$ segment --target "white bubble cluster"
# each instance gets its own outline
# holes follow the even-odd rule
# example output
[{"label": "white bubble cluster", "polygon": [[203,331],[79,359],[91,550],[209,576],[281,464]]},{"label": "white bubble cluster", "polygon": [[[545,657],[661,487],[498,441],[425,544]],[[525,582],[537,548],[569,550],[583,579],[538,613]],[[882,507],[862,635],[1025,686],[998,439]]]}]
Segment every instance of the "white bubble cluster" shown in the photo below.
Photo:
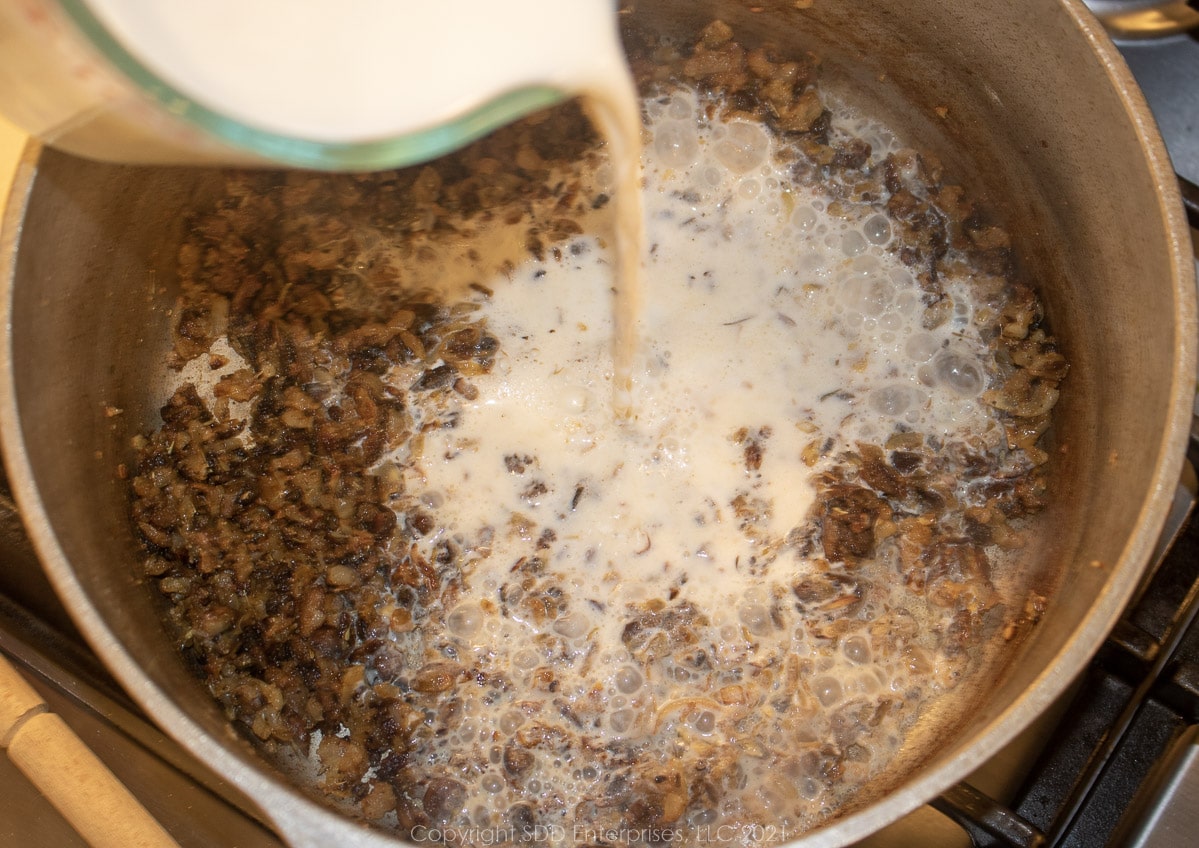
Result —
[{"label": "white bubble cluster", "polygon": [[742,120],[734,120],[720,127],[713,132],[713,155],[718,162],[733,173],[744,174],[763,164],[771,148],[769,134],[763,125]]},{"label": "white bubble cluster", "polygon": [[[997,369],[988,346],[978,335],[967,280],[945,282],[947,304],[937,304],[894,250],[896,226],[883,210],[859,208],[834,216],[821,186],[795,184],[774,157],[778,144],[763,126],[741,120],[707,122],[695,94],[678,91],[650,108],[650,186],[694,198],[693,208],[730,233],[736,229],[735,221],[768,230],[790,253],[773,259],[783,273],[781,284],[819,287],[802,300],[809,324],[838,328],[843,340],[823,342],[825,348],[844,347],[844,354],[829,364],[843,375],[843,391],[855,399],[850,409],[834,412],[839,423],[848,411],[855,417],[839,435],[849,445],[856,438],[881,438],[895,425],[942,436],[981,435],[998,440],[999,431],[984,405],[970,402],[983,393]],[[845,110],[839,113],[839,132],[867,140],[878,159],[898,149],[893,135],[877,123]]]}]

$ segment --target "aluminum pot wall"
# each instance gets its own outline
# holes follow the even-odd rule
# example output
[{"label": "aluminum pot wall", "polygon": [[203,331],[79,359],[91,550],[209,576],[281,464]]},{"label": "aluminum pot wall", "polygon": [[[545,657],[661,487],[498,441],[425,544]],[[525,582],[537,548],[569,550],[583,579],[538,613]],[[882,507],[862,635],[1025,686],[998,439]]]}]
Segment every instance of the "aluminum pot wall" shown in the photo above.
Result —
[{"label": "aluminum pot wall", "polygon": [[[1039,0],[970,4],[916,0],[848,4],[816,0],[808,10],[793,2],[660,2],[631,3],[632,16],[681,34],[718,14],[745,35],[822,53],[829,77],[843,81],[919,146],[936,150],[952,171],[1004,210],[1073,366],[1060,407],[1050,542],[1026,553],[1027,567],[1061,580],[1044,620],[999,680],[980,693],[969,723],[938,729],[938,745],[884,796],[803,840],[810,845],[847,845],[906,813],[970,772],[1037,715],[1080,671],[1136,586],[1173,492],[1189,423],[1195,372],[1194,282],[1188,236],[1163,147],[1120,59],[1079,3]],[[216,189],[214,172],[98,165],[33,147],[19,170],[3,232],[2,280],[6,338],[0,356],[0,415],[6,466],[31,536],[56,588],[92,646],[151,717],[203,760],[248,794],[294,845],[390,846],[394,841],[328,811],[296,790],[233,731],[213,700],[185,668],[157,621],[149,590],[135,575],[141,555],[127,518],[127,495],[114,473],[134,432],[155,425],[175,290],[174,259],[185,213]]]}]

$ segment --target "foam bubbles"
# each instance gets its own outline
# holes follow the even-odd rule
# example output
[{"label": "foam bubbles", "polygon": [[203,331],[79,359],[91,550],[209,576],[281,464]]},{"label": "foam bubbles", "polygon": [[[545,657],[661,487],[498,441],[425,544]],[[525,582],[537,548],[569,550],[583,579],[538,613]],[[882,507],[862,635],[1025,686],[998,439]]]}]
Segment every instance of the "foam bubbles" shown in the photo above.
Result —
[{"label": "foam bubbles", "polygon": [[609,717],[609,725],[612,731],[617,734],[625,734],[631,729],[635,720],[635,713],[630,709],[625,709],[615,710]]},{"label": "foam bubbles", "polygon": [[763,125],[742,120],[736,120],[728,123],[724,136],[714,145],[713,151],[716,159],[728,169],[736,173],[744,173],[757,167],[764,162],[770,148],[770,135]]},{"label": "foam bubbles", "polygon": [[655,128],[652,142],[655,156],[665,167],[681,168],[688,167],[697,161],[699,154],[699,145],[694,131],[689,125],[677,122],[663,122]]},{"label": "foam bubbles", "polygon": [[687,121],[689,126],[694,117],[695,111],[692,101],[688,96],[673,96],[669,100],[666,110],[666,115],[671,118],[682,121]]},{"label": "foam bubbles", "polygon": [[926,362],[932,358],[940,348],[940,343],[937,338],[928,333],[922,332],[908,337],[904,345],[904,353],[908,358],[917,363]]},{"label": "foam bubbles", "polygon": [[631,666],[626,666],[617,671],[614,682],[617,689],[624,694],[632,694],[638,691],[641,687],[644,681],[640,672],[635,668]]},{"label": "foam bubbles", "polygon": [[841,646],[842,652],[849,661],[859,665],[869,662],[871,658],[871,651],[868,641],[862,636],[852,636],[844,641]]},{"label": "foam bubbles", "polygon": [[889,280],[883,277],[854,276],[842,283],[838,289],[839,299],[847,310],[866,316],[876,317],[882,315],[893,300],[894,290]]},{"label": "foam bubbles", "polygon": [[868,404],[871,410],[881,415],[894,419],[899,418],[918,402],[919,398],[915,391],[910,387],[903,385],[885,385],[873,389],[868,396]]},{"label": "foam bubbles", "polygon": [[863,228],[863,233],[866,240],[871,244],[878,246],[886,245],[891,240],[891,226],[888,219],[883,214],[875,214],[865,221]]},{"label": "foam bubbles", "polygon": [[740,621],[750,633],[761,636],[771,634],[775,629],[768,609],[761,603],[745,603],[738,607],[738,616]]},{"label": "foam bubbles", "polygon": [[763,186],[756,179],[743,179],[738,186],[737,192],[739,196],[750,201],[760,195]]},{"label": "foam bubbles", "polygon": [[522,648],[513,655],[513,663],[518,669],[525,670],[531,670],[540,664],[540,658],[535,650],[528,648]]},{"label": "foam bubbles", "polygon": [[509,735],[515,733],[526,721],[524,714],[517,710],[512,710],[507,712],[501,717],[499,727],[502,734]]},{"label": "foam bubbles", "polygon": [[872,277],[880,275],[880,261],[876,256],[869,254],[864,255],[860,255],[849,264],[849,276]]},{"label": "foam bubbles", "polygon": [[569,639],[577,639],[586,635],[592,624],[586,615],[577,611],[572,611],[554,622],[552,628],[554,632]]},{"label": "foam bubbles", "polygon": [[984,385],[983,369],[977,360],[946,350],[937,356],[933,364],[933,370],[937,381],[962,397],[974,397],[981,393]]},{"label": "foam bubbles", "polygon": [[860,255],[867,249],[868,245],[867,239],[862,233],[857,230],[850,230],[843,235],[841,241],[841,249],[845,256],[850,257],[855,257]]},{"label": "foam bubbles", "polygon": [[484,613],[478,605],[471,603],[463,603],[456,607],[446,618],[447,629],[454,635],[465,638],[469,638],[477,634],[482,627],[484,619]]},{"label": "foam bubbles", "polygon": [[824,676],[816,679],[811,684],[812,692],[820,703],[826,707],[831,707],[840,702],[843,696],[843,687],[837,678],[830,676]]}]

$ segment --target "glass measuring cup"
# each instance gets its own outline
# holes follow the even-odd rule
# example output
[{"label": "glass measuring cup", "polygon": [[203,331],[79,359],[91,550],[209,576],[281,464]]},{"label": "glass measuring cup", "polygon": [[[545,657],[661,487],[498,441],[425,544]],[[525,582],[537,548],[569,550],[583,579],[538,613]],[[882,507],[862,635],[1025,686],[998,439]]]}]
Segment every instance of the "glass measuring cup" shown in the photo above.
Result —
[{"label": "glass measuring cup", "polygon": [[[100,13],[104,4],[82,0],[12,0],[0,5],[0,109],[10,120],[54,147],[89,158],[141,164],[212,164],[285,166],[329,170],[373,170],[425,161],[455,149],[516,118],[568,98],[569,86],[552,83],[519,84],[486,92],[455,113],[402,132],[350,140],[320,138],[282,131],[221,109],[161,72],[161,68],[138,53]],[[615,34],[615,3],[598,0],[612,18],[610,28]],[[524,4],[547,11],[560,4],[530,0]]]}]

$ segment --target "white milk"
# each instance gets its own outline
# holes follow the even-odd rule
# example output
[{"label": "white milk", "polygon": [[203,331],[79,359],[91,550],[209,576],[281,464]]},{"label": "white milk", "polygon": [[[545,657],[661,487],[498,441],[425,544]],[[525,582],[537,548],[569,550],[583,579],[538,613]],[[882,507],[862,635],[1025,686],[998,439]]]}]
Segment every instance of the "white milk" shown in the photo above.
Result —
[{"label": "white milk", "polygon": [[[744,745],[773,751],[764,758],[748,757],[745,795],[770,806],[777,769],[797,743],[780,724],[741,738],[737,707],[719,702],[720,688],[755,668],[782,669],[791,656],[811,665],[798,696],[777,678],[773,697],[799,697],[785,721],[801,720],[817,740],[831,738],[838,711],[850,702],[902,701],[872,733],[862,769],[882,769],[901,742],[903,726],[935,690],[927,675],[912,671],[911,644],[887,644],[861,619],[839,642],[813,641],[809,631],[821,617],[796,614],[791,586],[822,567],[802,557],[788,540],[813,505],[813,477],[827,462],[804,463],[804,446],[829,442],[833,455],[862,441],[881,443],[898,423],[929,436],[995,446],[1003,431],[978,397],[997,368],[973,318],[966,279],[945,281],[955,317],[934,329],[923,328],[919,285],[893,252],[887,219],[871,213],[847,220],[829,214],[820,186],[794,185],[766,130],[747,122],[707,123],[692,94],[650,102],[644,195],[648,246],[642,346],[632,364],[631,419],[617,427],[611,405],[611,253],[591,237],[578,237],[546,262],[531,262],[486,285],[495,293],[480,305],[503,349],[492,373],[474,378],[477,400],[457,399],[456,427],[425,430],[420,457],[401,450],[407,493],[434,517],[436,529],[418,543],[428,557],[448,538],[461,553],[463,588],[451,609],[443,610],[445,633],[423,624],[426,642],[512,684],[502,692],[465,686],[463,726],[414,755],[440,765],[464,755],[480,763],[533,720],[589,742],[561,755],[537,754],[537,790],[511,791],[499,765],[487,766],[468,787],[484,821],[518,801],[534,799],[570,820],[567,804],[603,787],[605,745],[644,746],[667,763],[680,745]],[[660,663],[642,668],[621,637],[637,606],[655,599],[689,605],[707,620],[695,628],[709,662],[704,673]],[[809,826],[831,799],[800,758],[772,823]],[[535,582],[566,604],[564,614],[540,620],[523,609],[520,563],[535,555],[545,562]],[[947,614],[916,609],[899,578],[876,594],[872,616]],[[701,814],[705,823],[738,821],[739,800]],[[761,467],[747,466],[745,436],[760,443]],[[550,693],[539,687],[539,669],[551,671],[559,685]],[[756,504],[751,522],[738,515],[737,502]],[[569,712],[586,726],[582,731],[561,716]]]},{"label": "white milk", "polygon": [[87,5],[124,46],[160,77],[193,100],[247,125],[288,136],[336,144],[386,139],[450,120],[511,89],[534,84],[554,87],[569,93],[596,92],[606,97],[628,77],[617,30],[614,0],[457,0],[445,3],[418,3],[387,0],[183,0],[88,0]]},{"label": "white milk", "polygon": [[[1001,440],[1003,431],[979,396],[995,366],[972,321],[965,280],[946,283],[959,312],[936,330],[925,330],[918,282],[887,246],[891,230],[882,215],[849,222],[826,213],[819,190],[791,184],[786,165],[772,162],[774,144],[761,126],[740,121],[696,130],[695,101],[680,92],[667,105],[652,103],[645,195],[648,244],[642,347],[634,358],[631,423],[615,430],[609,399],[614,370],[606,353],[614,326],[609,289],[612,255],[589,237],[575,239],[560,261],[530,262],[507,279],[488,282],[494,293],[482,310],[503,351],[494,373],[476,379],[482,395],[464,406],[456,428],[428,430],[408,490],[440,504],[435,513],[445,532],[470,540],[489,527],[491,556],[506,568],[502,530],[516,513],[557,532],[560,566],[585,597],[620,604],[665,595],[680,574],[692,574],[679,596],[718,614],[724,596],[737,595],[737,563],[760,553],[766,537],[778,543],[804,518],[812,502],[810,471],[799,459],[806,444],[832,438],[836,449],[852,449],[857,441],[883,442],[896,424],[943,438]],[[729,504],[742,492],[771,503],[771,518],[752,539],[736,528]],[[743,445],[733,438],[740,429],[769,433],[759,439],[765,458],[757,470],[746,470]],[[505,456],[532,457],[527,472],[506,472]],[[522,494],[537,480],[549,489],[534,496]]]}]

